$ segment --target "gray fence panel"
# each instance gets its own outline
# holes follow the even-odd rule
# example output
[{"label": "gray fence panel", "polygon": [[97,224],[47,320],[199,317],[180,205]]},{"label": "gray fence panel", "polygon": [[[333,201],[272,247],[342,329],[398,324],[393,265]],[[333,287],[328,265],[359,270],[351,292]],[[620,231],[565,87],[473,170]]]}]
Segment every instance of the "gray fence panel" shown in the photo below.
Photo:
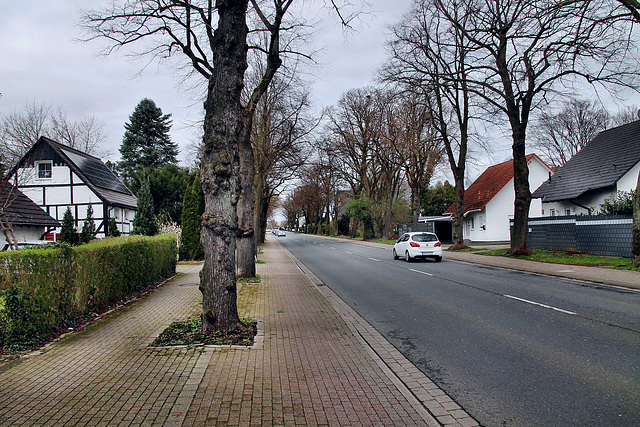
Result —
[{"label": "gray fence panel", "polygon": [[540,249],[566,251],[585,252],[595,255],[625,257],[631,257],[632,231],[632,217],[625,215],[610,215],[608,216],[569,216],[534,218],[529,218],[529,231],[527,237],[527,247],[531,249]]},{"label": "gray fence panel", "polygon": [[576,224],[576,234],[578,242],[578,250],[595,255],[625,257],[631,257],[632,239],[632,217],[619,215],[613,216],[591,216],[577,217]]}]

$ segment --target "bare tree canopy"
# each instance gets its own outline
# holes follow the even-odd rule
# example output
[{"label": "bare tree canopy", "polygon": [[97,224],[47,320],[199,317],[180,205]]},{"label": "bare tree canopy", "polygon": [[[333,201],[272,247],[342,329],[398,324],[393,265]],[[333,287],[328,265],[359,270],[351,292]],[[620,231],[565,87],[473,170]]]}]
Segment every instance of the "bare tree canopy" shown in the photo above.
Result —
[{"label": "bare tree canopy", "polygon": [[0,136],[4,144],[3,156],[7,171],[11,169],[37,141],[40,136],[46,136],[63,144],[92,155],[102,155],[101,149],[106,139],[104,131],[104,124],[92,116],[86,116],[76,121],[70,120],[61,106],[54,110],[51,106],[34,102],[26,103],[22,111],[14,111],[0,119]]},{"label": "bare tree canopy", "polygon": [[[579,79],[589,84],[635,88],[638,80],[638,61],[633,59],[637,52],[627,10],[616,2],[578,2],[560,3],[550,0],[527,0],[473,1],[433,0],[432,5],[446,17],[450,27],[458,29],[471,47],[468,53],[470,67],[466,71],[466,80],[473,94],[483,100],[487,112],[494,122],[511,131],[515,189],[514,224],[511,242],[511,253],[525,251],[528,216],[531,199],[526,158],[527,128],[532,114],[541,104],[554,97],[559,98],[572,92]],[[449,78],[460,78],[458,73]]]},{"label": "bare tree canopy", "polygon": [[[253,233],[253,154],[251,144],[251,133],[255,109],[283,61],[282,56],[293,52],[290,47],[295,35],[287,38],[290,31],[300,26],[300,21],[287,19],[294,0],[177,0],[144,0],[138,1],[114,0],[108,9],[85,12],[83,23],[89,34],[87,40],[100,39],[108,42],[107,53],[128,45],[140,49],[133,54],[161,61],[177,54],[184,76],[197,75],[206,80],[207,86],[201,85],[201,95],[206,97],[203,141],[201,155],[201,182],[205,197],[202,238],[205,260],[201,276],[201,288],[203,295],[203,328],[205,332],[242,328],[237,311],[236,266],[236,248],[238,242],[249,243],[238,250],[241,267],[254,267],[252,251]],[[262,79],[243,100],[246,73],[248,66],[247,56],[249,49],[262,53],[264,64]],[[339,11],[338,5],[333,0],[329,7]],[[347,22],[341,12],[342,22]]]},{"label": "bare tree canopy", "polygon": [[543,111],[539,116],[532,137],[532,146],[541,153],[541,157],[551,166],[556,168],[561,166],[593,139],[598,133],[607,128],[610,121],[610,115],[603,109],[597,107],[594,103],[584,100],[573,100],[562,110],[556,114]]}]

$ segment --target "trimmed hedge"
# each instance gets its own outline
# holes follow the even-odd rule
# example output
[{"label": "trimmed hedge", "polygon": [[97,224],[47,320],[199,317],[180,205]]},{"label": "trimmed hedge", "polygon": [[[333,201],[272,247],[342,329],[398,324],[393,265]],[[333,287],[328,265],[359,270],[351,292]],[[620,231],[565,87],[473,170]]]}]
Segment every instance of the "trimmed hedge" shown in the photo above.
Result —
[{"label": "trimmed hedge", "polygon": [[39,345],[52,333],[61,328],[74,323],[78,318],[100,310],[152,285],[161,279],[174,273],[177,259],[175,236],[163,235],[151,237],[136,236],[102,239],[77,247],[64,247],[53,249],[33,249],[0,253],[0,350],[7,353],[22,351]]}]

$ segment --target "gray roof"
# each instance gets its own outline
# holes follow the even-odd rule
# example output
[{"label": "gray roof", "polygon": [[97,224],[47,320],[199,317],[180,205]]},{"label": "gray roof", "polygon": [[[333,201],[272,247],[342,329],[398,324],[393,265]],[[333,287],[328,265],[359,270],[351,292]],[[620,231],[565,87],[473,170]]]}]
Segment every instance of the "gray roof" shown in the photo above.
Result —
[{"label": "gray roof", "polygon": [[604,131],[599,134],[568,161],[548,180],[541,185],[533,194],[533,198],[541,198],[543,202],[550,202],[575,199],[590,191],[609,188],[615,185],[619,179],[640,161],[640,120],[631,123]]},{"label": "gray roof", "polygon": [[35,203],[21,192],[14,186],[4,180],[0,180],[0,207],[4,210],[7,220],[14,226],[60,227],[60,223],[54,219]]}]

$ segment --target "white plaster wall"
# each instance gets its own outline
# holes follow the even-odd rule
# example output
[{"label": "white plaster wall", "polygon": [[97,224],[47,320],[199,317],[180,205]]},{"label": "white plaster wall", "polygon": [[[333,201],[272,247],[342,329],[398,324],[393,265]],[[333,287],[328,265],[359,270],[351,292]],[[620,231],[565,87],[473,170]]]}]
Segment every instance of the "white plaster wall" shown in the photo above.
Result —
[{"label": "white plaster wall", "polygon": [[638,181],[638,176],[640,173],[640,161],[632,168],[618,181],[617,186],[617,191],[635,191]]},{"label": "white plaster wall", "polygon": [[[464,236],[472,241],[510,241],[510,229],[509,220],[513,217],[515,197],[515,193],[513,179],[511,179],[486,206],[481,212],[470,214],[476,217],[474,220],[475,229],[470,232],[469,237]],[[549,177],[550,169],[545,166],[541,161],[534,157],[529,162],[529,184],[532,192],[545,182]],[[542,204],[540,199],[533,199],[530,206],[529,217],[537,217],[542,216]],[[485,230],[480,229],[483,222],[485,226]]]},{"label": "white plaster wall", "polygon": [[[14,234],[18,242],[20,242],[39,240],[44,231],[43,227],[14,227]],[[2,249],[7,242],[4,236],[4,233],[0,233],[0,249]]]},{"label": "white plaster wall", "polygon": [[[86,185],[75,185],[74,183],[73,190],[73,198],[74,202],[79,203],[87,203],[96,204],[100,202],[100,200],[96,194]],[[94,213],[96,210],[94,206]]]}]

